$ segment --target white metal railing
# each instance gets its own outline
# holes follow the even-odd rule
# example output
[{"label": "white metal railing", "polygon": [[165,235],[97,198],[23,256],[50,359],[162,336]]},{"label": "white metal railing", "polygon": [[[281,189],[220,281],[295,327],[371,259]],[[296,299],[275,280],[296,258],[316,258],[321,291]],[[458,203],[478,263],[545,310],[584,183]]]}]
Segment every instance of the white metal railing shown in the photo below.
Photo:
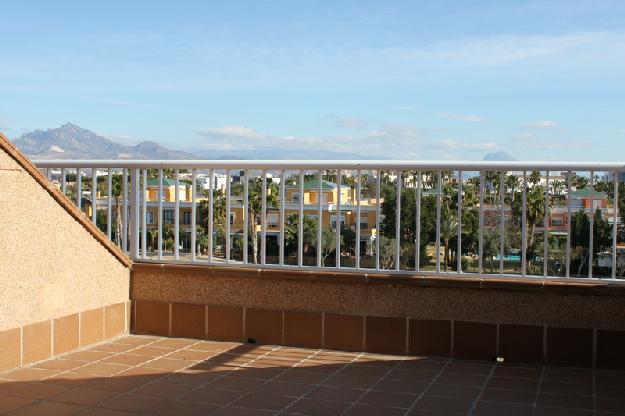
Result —
[{"label": "white metal railing", "polygon": [[395,273],[445,275],[600,278],[618,281],[625,272],[625,244],[618,244],[623,232],[618,204],[625,203],[622,186],[625,163],[513,162],[332,161],[58,160],[43,160],[34,162],[110,237],[136,261],[178,262],[198,264]]}]

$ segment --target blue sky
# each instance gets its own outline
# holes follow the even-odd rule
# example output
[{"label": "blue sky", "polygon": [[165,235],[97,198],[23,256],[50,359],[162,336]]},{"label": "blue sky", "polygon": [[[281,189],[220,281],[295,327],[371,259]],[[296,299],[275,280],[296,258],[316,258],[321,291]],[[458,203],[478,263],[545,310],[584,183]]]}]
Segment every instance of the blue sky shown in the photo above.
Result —
[{"label": "blue sky", "polygon": [[145,2],[137,1],[76,2],[24,1],[0,4],[0,98],[0,129],[14,139],[27,130],[55,127],[69,121],[126,144],[150,139],[171,147],[205,155],[237,154],[240,149],[250,152],[289,148],[306,157],[306,151],[351,154],[366,158],[427,159],[481,159],[488,151],[505,150],[521,160],[624,160],[625,156],[625,4],[622,0],[564,1],[314,1]]}]

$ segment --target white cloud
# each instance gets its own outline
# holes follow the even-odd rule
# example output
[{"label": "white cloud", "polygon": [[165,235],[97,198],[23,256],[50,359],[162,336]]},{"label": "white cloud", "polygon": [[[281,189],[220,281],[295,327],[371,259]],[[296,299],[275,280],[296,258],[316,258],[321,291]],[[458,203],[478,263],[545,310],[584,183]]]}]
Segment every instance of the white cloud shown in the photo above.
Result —
[{"label": "white cloud", "polygon": [[616,132],[618,133],[625,134],[625,128],[621,129],[617,129]]},{"label": "white cloud", "polygon": [[540,120],[542,121],[537,121],[531,122],[526,124],[526,126],[530,128],[541,129],[548,129],[557,127],[559,125],[558,122],[551,120]]},{"label": "white cloud", "polygon": [[439,117],[446,118],[454,120],[469,122],[484,122],[487,120],[481,116],[473,114],[468,114],[446,113],[441,113],[440,112]]},{"label": "white cloud", "polygon": [[244,126],[236,125],[227,125],[217,128],[208,128],[197,132],[199,135],[211,137],[230,137],[234,138],[255,139],[259,139],[265,137],[265,136],[250,128]]},{"label": "white cloud", "polygon": [[56,145],[52,145],[51,147],[50,145],[49,151],[56,153],[63,153],[66,151],[60,147]]}]

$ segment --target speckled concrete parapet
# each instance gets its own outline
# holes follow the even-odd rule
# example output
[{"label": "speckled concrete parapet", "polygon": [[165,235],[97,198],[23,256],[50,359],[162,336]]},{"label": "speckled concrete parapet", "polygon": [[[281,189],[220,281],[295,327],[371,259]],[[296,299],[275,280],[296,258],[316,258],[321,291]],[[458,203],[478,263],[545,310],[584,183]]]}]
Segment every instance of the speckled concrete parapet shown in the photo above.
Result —
[{"label": "speckled concrete parapet", "polygon": [[0,258],[0,330],[48,320],[129,300],[129,269],[99,241],[56,200],[35,178],[32,173],[0,148]]},{"label": "speckled concrete parapet", "polygon": [[319,312],[374,316],[404,317],[422,319],[453,320],[547,326],[613,329],[625,329],[625,297],[620,290],[608,290],[599,285],[584,282],[567,287],[552,282],[548,287],[529,280],[526,288],[521,280],[515,285],[508,282],[484,282],[474,278],[427,279],[422,282],[415,278],[393,277],[366,277],[362,275],[318,276],[304,272],[290,272],[248,269],[231,269],[214,267],[134,264],[131,280],[131,299],[136,300],[150,300],[166,302],[282,310]]}]

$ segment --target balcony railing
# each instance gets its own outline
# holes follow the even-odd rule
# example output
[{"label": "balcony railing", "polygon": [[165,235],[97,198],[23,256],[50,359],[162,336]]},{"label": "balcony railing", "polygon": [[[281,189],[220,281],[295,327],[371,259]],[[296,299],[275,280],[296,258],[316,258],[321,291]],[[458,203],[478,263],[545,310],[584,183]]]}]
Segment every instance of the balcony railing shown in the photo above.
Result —
[{"label": "balcony railing", "polygon": [[43,160],[35,162],[102,230],[137,261],[179,262],[197,264],[379,273],[545,278],[549,277],[621,279],[625,271],[625,229],[619,209],[625,202],[624,163],[342,161],[203,161]]}]

